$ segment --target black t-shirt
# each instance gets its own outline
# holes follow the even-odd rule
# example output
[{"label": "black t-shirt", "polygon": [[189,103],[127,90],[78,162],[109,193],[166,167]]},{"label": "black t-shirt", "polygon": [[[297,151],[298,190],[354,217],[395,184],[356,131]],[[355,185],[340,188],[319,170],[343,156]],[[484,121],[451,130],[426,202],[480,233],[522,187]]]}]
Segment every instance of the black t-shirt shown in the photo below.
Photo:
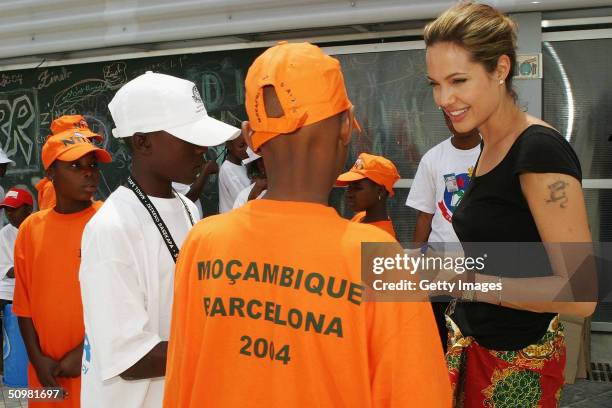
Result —
[{"label": "black t-shirt", "polygon": [[[569,143],[556,130],[540,125],[531,125],[517,139],[501,162],[489,172],[479,177],[473,177],[464,196],[454,214],[452,220],[454,229],[461,242],[541,242],[541,238],[520,186],[519,176],[523,173],[560,173],[569,175],[581,181],[582,176],[580,164],[577,156]],[[544,335],[551,320],[556,315],[551,313],[538,313],[514,309],[481,302],[459,302],[453,317],[464,335],[471,335],[484,347],[494,350],[518,350],[536,342]],[[528,276],[547,276],[552,274],[547,257],[545,261],[548,267],[536,274],[532,273]],[[521,277],[515,273],[501,270],[494,274],[509,277]],[[543,247],[541,251],[542,257],[546,256]]]}]

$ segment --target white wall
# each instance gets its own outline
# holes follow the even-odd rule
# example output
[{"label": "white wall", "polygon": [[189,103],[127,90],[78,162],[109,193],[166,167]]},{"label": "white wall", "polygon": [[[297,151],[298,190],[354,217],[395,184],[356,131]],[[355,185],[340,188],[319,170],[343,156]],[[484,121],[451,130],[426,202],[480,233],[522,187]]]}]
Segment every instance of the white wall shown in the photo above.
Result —
[{"label": "white wall", "polygon": [[[542,17],[540,12],[534,13],[524,13],[511,15],[512,19],[518,24],[518,53],[527,54],[538,53],[542,53],[542,34],[541,23]],[[514,80],[514,87],[519,97],[519,105],[527,110],[532,115],[539,118],[542,118],[542,79],[530,79]]]}]

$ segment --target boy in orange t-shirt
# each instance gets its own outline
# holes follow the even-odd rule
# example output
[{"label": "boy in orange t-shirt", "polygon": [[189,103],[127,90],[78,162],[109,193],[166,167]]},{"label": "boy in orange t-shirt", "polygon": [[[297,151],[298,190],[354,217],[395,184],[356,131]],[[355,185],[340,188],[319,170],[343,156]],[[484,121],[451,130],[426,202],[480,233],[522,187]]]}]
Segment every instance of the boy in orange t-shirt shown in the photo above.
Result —
[{"label": "boy in orange t-shirt", "polygon": [[395,165],[389,160],[383,157],[361,152],[352,168],[339,176],[336,182],[336,186],[347,186],[346,197],[348,204],[356,213],[350,221],[370,224],[380,228],[396,238],[395,230],[387,211],[387,197],[394,197],[393,186],[400,177]]},{"label": "boy in orange t-shirt", "polygon": [[[50,127],[52,134],[48,137],[73,129],[80,135],[87,138],[92,141],[102,142],[104,138],[100,135],[91,131],[85,119],[82,115],[63,115],[52,122]],[[43,177],[35,186],[38,193],[38,204],[39,210],[42,210],[55,207],[56,201],[56,196],[53,184],[48,177]]]},{"label": "boy in orange t-shirt", "polygon": [[265,51],[250,67],[246,81],[246,106],[250,121],[243,124],[243,135],[254,151],[260,151],[266,161],[268,191],[263,199],[254,200],[226,214],[210,217],[195,225],[184,242],[176,268],[174,302],[167,364],[164,406],[168,408],[203,407],[370,407],[375,406],[450,407],[450,386],[429,303],[364,303],[365,288],[361,282],[360,255],[362,242],[395,242],[390,235],[375,227],[342,219],[327,203],[328,196],[346,158],[347,148],[355,121],[338,61],[309,43],[289,44],[284,42]]},{"label": "boy in orange t-shirt", "polygon": [[93,145],[90,140],[75,129],[69,129],[48,138],[42,150],[42,161],[48,177],[54,183],[57,199],[55,207],[32,214],[20,226],[15,245],[14,269],[16,280],[13,311],[19,317],[19,324],[30,362],[28,369],[28,388],[61,387],[64,391],[61,401],[53,400],[39,402],[29,401],[29,407],[80,407],[80,374],[84,335],[83,315],[78,278],[81,236],[85,225],[102,204],[98,202],[92,202],[92,197],[97,189],[99,178],[98,162],[111,162],[110,153]]}]

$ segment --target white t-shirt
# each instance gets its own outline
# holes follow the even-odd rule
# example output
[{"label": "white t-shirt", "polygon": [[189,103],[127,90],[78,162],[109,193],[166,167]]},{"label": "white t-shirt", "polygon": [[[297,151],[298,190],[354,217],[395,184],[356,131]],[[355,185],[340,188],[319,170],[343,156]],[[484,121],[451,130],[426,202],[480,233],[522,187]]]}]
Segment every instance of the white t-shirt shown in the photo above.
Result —
[{"label": "white t-shirt", "polygon": [[237,196],[243,189],[249,186],[251,182],[247,175],[245,166],[241,165],[237,165],[226,159],[221,166],[219,172],[219,213],[223,213],[229,211],[233,208],[234,203]]},{"label": "white t-shirt", "polygon": [[[186,194],[190,191],[191,187],[190,185],[176,182],[172,182],[172,187],[179,193],[186,196]],[[203,212],[200,199],[199,199],[194,202],[197,208],[199,213],[199,217],[196,219],[198,220],[202,219],[203,213]]]},{"label": "white t-shirt", "polygon": [[[251,192],[255,185],[255,183],[252,183],[251,185],[243,189],[237,196],[233,206],[233,210],[240,207],[248,202],[248,198]],[[260,199],[267,191],[268,190],[263,190],[256,198],[256,199]]]},{"label": "white t-shirt", "polygon": [[6,275],[9,269],[13,268],[14,264],[14,248],[17,235],[18,229],[9,223],[7,225],[0,229],[0,299],[13,301],[13,296],[15,284],[15,279],[7,277]]},{"label": "white t-shirt", "polygon": [[[83,357],[81,395],[81,405],[88,408],[95,407],[105,408],[112,407],[132,408],[141,407],[162,407],[164,378],[127,381],[118,376],[137,362],[161,341],[166,341],[169,337],[175,265],[171,255],[149,213],[131,190],[120,186],[107,200],[85,227],[82,240],[82,256],[79,276],[81,288],[86,336]],[[185,208],[178,198],[166,199],[149,197],[179,248],[191,227]],[[193,217],[198,213],[194,203],[182,196]]]},{"label": "white t-shirt", "polygon": [[452,214],[463,196],[471,178],[474,166],[480,152],[480,146],[467,150],[458,149],[453,146],[450,137],[431,149],[423,156],[419,165],[411,188],[407,197],[406,205],[426,213],[433,214],[429,242],[459,242],[458,238],[452,226]]}]

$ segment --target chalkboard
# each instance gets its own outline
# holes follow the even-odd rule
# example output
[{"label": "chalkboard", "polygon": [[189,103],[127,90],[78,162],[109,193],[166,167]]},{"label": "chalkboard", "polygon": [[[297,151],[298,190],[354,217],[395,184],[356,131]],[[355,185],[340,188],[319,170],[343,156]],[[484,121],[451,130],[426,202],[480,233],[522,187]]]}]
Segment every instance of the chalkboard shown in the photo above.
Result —
[{"label": "chalkboard", "polygon": [[[242,120],[246,119],[244,107],[244,79],[247,70],[253,60],[263,50],[242,50],[238,51],[194,54],[123,60],[100,63],[83,64],[0,73],[0,145],[16,164],[1,181],[5,188],[22,183],[35,193],[33,186],[43,174],[40,153],[43,142],[50,133],[49,126],[53,119],[65,114],[83,114],[92,130],[104,136],[104,146],[113,155],[113,163],[102,167],[102,177],[99,190],[99,198],[105,198],[127,177],[130,161],[130,157],[123,143],[112,137],[111,130],[114,126],[107,106],[117,90],[128,81],[148,71],[164,73],[188,79],[194,82],[200,90],[210,115],[239,127]],[[216,182],[213,178],[203,193],[203,203],[206,213],[216,212],[218,197]],[[222,146],[209,152],[210,157],[220,156]]]},{"label": "chalkboard", "polygon": [[[49,125],[54,118],[64,114],[84,114],[91,128],[105,137],[104,146],[113,154],[114,163],[102,167],[103,176],[99,192],[100,198],[106,198],[127,176],[130,163],[130,157],[123,144],[110,136],[113,125],[107,106],[117,89],[131,79],[149,70],[178,76],[195,82],[200,91],[210,115],[237,126],[246,118],[244,107],[244,79],[249,66],[262,49],[248,49],[218,52],[123,60],[0,73],[0,145],[17,163],[2,183],[6,188],[17,183],[32,187],[42,175],[40,160],[40,147],[49,133]],[[413,178],[420,159],[427,150],[450,135],[433,101],[431,91],[425,79],[424,50],[404,50],[385,52],[339,55],[349,94],[356,108],[356,114],[363,128],[363,133],[354,135],[346,167],[350,167],[359,153],[364,151],[383,155],[394,161],[400,172],[402,178]],[[404,241],[411,238],[416,213],[404,205],[408,189],[396,189],[396,195],[389,203],[391,213],[399,238]],[[218,203],[218,187],[214,177],[203,192],[204,214],[216,213]],[[351,217],[350,209],[345,208],[342,189],[336,189],[331,196],[331,202],[343,216]],[[208,153],[212,156],[221,156],[221,147]]]},{"label": "chalkboard", "polygon": [[[356,114],[363,128],[363,133],[353,135],[347,166],[352,164],[360,152],[369,152],[384,156],[394,162],[402,178],[413,179],[422,156],[429,149],[450,136],[450,132],[446,126],[442,114],[437,108],[433,100],[432,91],[426,79],[425,50],[408,50],[341,55],[337,56],[342,65],[348,92],[356,110]],[[388,200],[389,212],[393,222],[399,241],[411,241],[416,219],[416,211],[405,205],[409,190],[396,188],[394,197]],[[346,216],[350,216],[350,212],[344,204],[343,195],[339,192],[333,192],[333,203]]]}]

